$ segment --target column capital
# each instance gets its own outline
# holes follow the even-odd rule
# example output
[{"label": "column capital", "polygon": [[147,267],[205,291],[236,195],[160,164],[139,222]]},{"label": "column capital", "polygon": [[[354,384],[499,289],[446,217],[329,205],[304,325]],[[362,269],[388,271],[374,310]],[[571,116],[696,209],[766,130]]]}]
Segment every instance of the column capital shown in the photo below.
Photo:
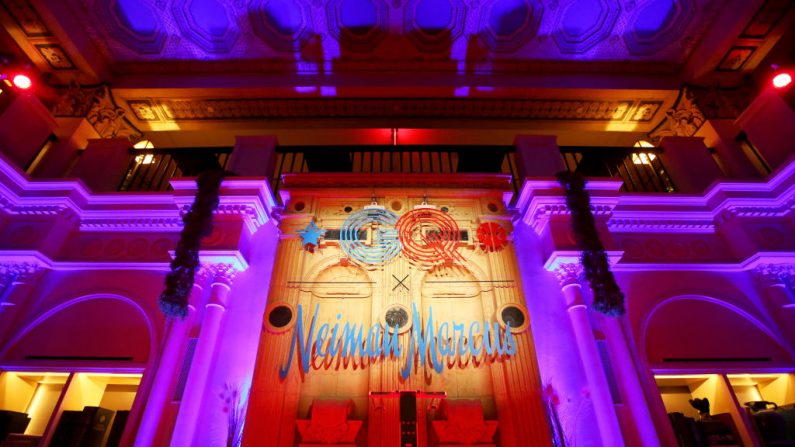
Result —
[{"label": "column capital", "polygon": [[761,284],[767,287],[782,286],[787,286],[795,281],[795,264],[760,264],[753,269],[752,272],[756,280]]},{"label": "column capital", "polygon": [[[559,282],[561,288],[571,285],[581,285],[583,276],[583,268],[581,260],[582,251],[553,251],[550,255],[544,265],[546,270],[554,273]],[[607,251],[608,261],[612,267],[620,260],[623,255],[623,251]]]},{"label": "column capital", "polygon": [[583,270],[582,263],[580,262],[581,252],[577,251],[553,251],[545,263],[544,268],[554,274],[558,281],[562,290],[571,285],[581,285]]},{"label": "column capital", "polygon": [[571,285],[581,285],[581,280],[583,272],[582,264],[578,263],[559,263],[552,271],[557,279],[561,288],[564,288]]},{"label": "column capital", "polygon": [[203,279],[210,277],[213,283],[221,283],[230,286],[238,274],[239,273],[245,270],[245,269],[238,265],[233,263],[222,263],[204,263],[197,273],[200,271]]},{"label": "column capital", "polygon": [[6,285],[13,281],[20,282],[29,282],[44,271],[44,267],[40,264],[35,262],[22,261],[18,262],[10,261],[0,262],[0,284]]},{"label": "column capital", "polygon": [[221,283],[230,286],[238,274],[248,269],[248,262],[238,250],[233,251],[202,251],[199,255],[201,268],[211,279],[213,283]]},{"label": "column capital", "polygon": [[194,272],[194,279],[193,286],[202,289],[205,287],[207,281],[212,275],[210,271],[206,267],[203,263],[197,267]]}]

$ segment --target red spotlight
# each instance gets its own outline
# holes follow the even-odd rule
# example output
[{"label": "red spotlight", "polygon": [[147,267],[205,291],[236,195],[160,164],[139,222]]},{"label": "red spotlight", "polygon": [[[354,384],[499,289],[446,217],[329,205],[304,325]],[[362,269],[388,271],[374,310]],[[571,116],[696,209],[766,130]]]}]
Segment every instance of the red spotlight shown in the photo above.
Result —
[{"label": "red spotlight", "polygon": [[779,73],[773,77],[772,82],[773,86],[780,89],[786,87],[790,85],[792,81],[792,76],[788,73]]},{"label": "red spotlight", "polygon": [[13,82],[16,87],[24,90],[29,88],[32,86],[32,82],[30,78],[23,74],[18,74],[13,77]]}]

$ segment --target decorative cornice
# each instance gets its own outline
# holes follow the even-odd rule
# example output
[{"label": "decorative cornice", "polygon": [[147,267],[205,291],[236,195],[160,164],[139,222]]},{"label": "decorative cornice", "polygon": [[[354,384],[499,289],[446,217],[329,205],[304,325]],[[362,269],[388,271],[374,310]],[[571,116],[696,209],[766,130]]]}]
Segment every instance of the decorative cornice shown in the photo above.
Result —
[{"label": "decorative cornice", "polygon": [[277,98],[152,98],[140,97],[125,100],[139,122],[176,121],[291,119],[363,118],[384,117],[397,118],[498,119],[533,120],[566,120],[606,122],[622,121],[647,123],[654,120],[663,102],[638,99],[604,100],[582,99],[479,99],[475,98],[457,99],[423,98]]},{"label": "decorative cornice", "polygon": [[[723,221],[735,218],[780,218],[789,215],[795,208],[795,158],[789,163],[784,165],[766,182],[740,181],[728,181],[715,184],[702,196],[674,194],[617,194],[622,182],[613,180],[592,179],[586,186],[591,193],[592,211],[596,216],[606,216],[608,230],[618,233],[678,234],[713,234]],[[552,181],[542,180],[525,180],[515,205],[519,218],[540,235],[552,216],[566,215],[565,199]]]},{"label": "decorative cornice", "polygon": [[[259,228],[270,220],[273,209],[277,206],[275,197],[268,182],[263,179],[232,178],[224,180],[221,186],[219,201],[215,214],[220,215],[237,215],[241,217],[249,232],[253,233]],[[196,180],[172,180],[170,183],[174,191],[174,200],[179,208],[181,216],[190,209],[196,189]]]},{"label": "decorative cornice", "polygon": [[[214,215],[225,215],[229,216],[236,215],[241,217],[244,221],[247,227],[252,233],[262,225],[267,222],[267,217],[259,216],[254,206],[238,204],[219,204],[216,210],[214,211]],[[191,205],[189,204],[183,204],[179,210],[179,215],[183,216],[190,211]],[[180,217],[178,220],[178,228],[182,228],[182,221]]]},{"label": "decorative cornice", "polygon": [[178,217],[159,217],[152,216],[148,217],[128,218],[85,218],[81,220],[80,227],[80,231],[91,232],[179,232],[183,226],[182,219]]},{"label": "decorative cornice", "polygon": [[782,217],[795,210],[795,196],[794,196],[784,204],[772,204],[768,206],[753,206],[729,205],[723,208],[723,212],[726,216],[741,217],[745,218],[752,217],[763,217],[767,218],[774,217]]},{"label": "decorative cornice", "polygon": [[14,203],[6,197],[0,197],[0,208],[8,214],[19,215],[58,216],[68,211],[72,208],[65,204],[16,204]]},{"label": "decorative cornice", "polygon": [[[150,194],[128,193],[106,194],[92,194],[82,182],[73,180],[31,180],[0,154],[0,211],[10,215],[56,216],[72,213],[74,217],[80,219],[80,230],[86,232],[177,232],[183,227],[180,211],[191,205],[196,188],[195,179],[171,180],[174,193]],[[219,207],[216,214],[229,215],[241,215],[248,230],[252,233],[269,220],[276,205],[276,200],[266,179],[230,178],[223,182]]]},{"label": "decorative cornice", "polygon": [[737,262],[725,262],[721,263],[713,262],[645,262],[619,263],[611,267],[614,271],[631,272],[666,271],[670,272],[683,271],[688,271],[732,273],[746,272],[752,273],[755,268],[761,265],[770,264],[781,265],[790,264],[795,258],[795,252],[789,251],[782,251],[778,252],[760,252],[753,255],[744,260]]},{"label": "decorative cornice", "polygon": [[[537,180],[525,180],[515,206],[519,214],[519,218],[539,235],[552,217],[570,214],[563,191],[557,181]],[[611,218],[618,199],[617,193],[621,186],[621,181],[609,179],[590,180],[585,187],[591,194],[591,211],[595,217],[604,218]]]},{"label": "decorative cornice", "polygon": [[241,217],[251,233],[255,232],[259,228],[266,223],[270,219],[267,215],[259,212],[258,207],[250,204],[232,203],[220,203],[215,212],[216,215],[236,215]]},{"label": "decorative cornice", "polygon": [[642,218],[638,217],[625,218],[614,215],[607,223],[608,230],[624,233],[670,233],[707,234],[711,234],[715,232],[715,225],[712,219],[682,219],[660,218],[647,216]]}]

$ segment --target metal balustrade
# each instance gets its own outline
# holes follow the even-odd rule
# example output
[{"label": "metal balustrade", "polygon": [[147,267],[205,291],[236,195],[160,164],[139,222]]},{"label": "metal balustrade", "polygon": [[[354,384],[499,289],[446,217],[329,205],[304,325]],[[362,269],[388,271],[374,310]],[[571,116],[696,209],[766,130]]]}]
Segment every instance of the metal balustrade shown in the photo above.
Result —
[{"label": "metal balustrade", "polygon": [[[515,146],[436,146],[399,145],[393,146],[284,146],[276,148],[275,168],[270,182],[277,197],[283,173],[401,173],[410,174],[433,173],[490,173],[511,175],[513,189],[516,194],[521,185],[515,158]],[[620,178],[623,182],[622,192],[674,192],[676,189],[660,156],[662,149],[650,147],[637,148],[617,147],[578,147],[560,147],[561,156],[567,170],[580,172],[587,177],[605,177]],[[207,169],[225,169],[232,150],[231,146],[218,148],[130,149],[131,161],[118,189],[122,191],[166,191],[170,189],[169,179],[194,176]]]},{"label": "metal balustrade", "polygon": [[232,147],[215,147],[211,148],[140,149],[130,149],[131,162],[119,185],[119,191],[167,191],[171,189],[169,180],[178,177],[191,177],[211,169],[225,169],[230,155],[232,151]]},{"label": "metal balustrade", "polygon": [[567,170],[581,173],[587,177],[606,177],[619,178],[624,182],[621,191],[628,192],[675,192],[676,189],[660,156],[662,149],[653,147],[561,147],[560,150]]},{"label": "metal balustrade", "polygon": [[431,173],[484,173],[507,174],[512,176],[514,192],[518,192],[517,175],[514,158],[515,146],[498,146],[394,145],[374,146],[283,146],[277,148],[276,166],[271,186],[276,193],[280,188],[282,174],[289,173],[343,172],[358,173],[403,173],[408,174]]}]

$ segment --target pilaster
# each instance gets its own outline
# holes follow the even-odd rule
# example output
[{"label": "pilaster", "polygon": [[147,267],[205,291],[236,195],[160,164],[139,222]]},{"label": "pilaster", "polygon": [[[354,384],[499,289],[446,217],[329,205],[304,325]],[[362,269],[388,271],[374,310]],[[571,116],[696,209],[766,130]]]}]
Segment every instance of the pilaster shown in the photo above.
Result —
[{"label": "pilaster", "polygon": [[234,280],[238,273],[245,269],[248,265],[232,262],[208,262],[202,266],[212,278],[211,283],[210,296],[206,304],[196,347],[191,364],[170,445],[175,447],[193,445],[194,436],[199,415],[207,385],[210,371],[218,342],[218,338],[228,304],[228,296]]}]

